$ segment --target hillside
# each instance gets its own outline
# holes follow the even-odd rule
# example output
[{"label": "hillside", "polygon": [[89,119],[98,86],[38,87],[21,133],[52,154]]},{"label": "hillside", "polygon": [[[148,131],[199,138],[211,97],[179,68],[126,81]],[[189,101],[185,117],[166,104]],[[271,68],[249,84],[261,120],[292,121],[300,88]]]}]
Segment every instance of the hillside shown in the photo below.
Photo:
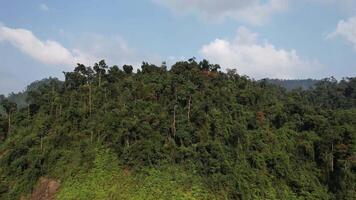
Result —
[{"label": "hillside", "polygon": [[132,66],[125,65],[121,68],[115,66],[109,67],[103,60],[91,67],[80,64],[71,72],[65,72],[65,82],[54,79],[27,93],[28,106],[23,108],[5,99],[0,102],[5,111],[0,118],[0,199],[30,199],[41,187],[41,180],[48,180],[60,185],[54,196],[58,199],[195,199],[356,199],[356,78],[346,78],[338,82],[332,78],[319,81],[309,90],[286,90],[265,81],[254,81],[231,70],[225,73],[219,71],[220,66],[204,60],[200,62],[191,59],[174,64],[169,71],[165,65],[159,66],[143,63],[140,70],[134,73]]},{"label": "hillside", "polygon": [[[16,103],[17,107],[19,108],[23,108],[27,106],[28,106],[27,99],[27,94],[31,91],[36,91],[38,88],[48,84],[53,80],[51,79],[55,79],[55,81],[59,81],[59,80],[55,78],[50,77],[37,81],[35,81],[28,85],[24,91],[16,93],[10,93],[6,98],[11,102]],[[288,90],[291,90],[300,88],[305,90],[313,88],[319,81],[320,80],[308,79],[292,79],[288,80],[280,79],[270,79],[266,78],[259,81],[267,81],[268,83],[282,87]],[[1,106],[0,109],[0,114],[5,112]],[[0,95],[0,102],[1,100],[2,99],[6,97],[1,95]]]},{"label": "hillside", "polygon": [[319,81],[320,80],[310,79],[292,79],[288,80],[280,79],[263,79],[265,80],[269,83],[277,85],[287,89],[287,90],[291,90],[300,88],[305,90],[314,88],[317,84]]}]

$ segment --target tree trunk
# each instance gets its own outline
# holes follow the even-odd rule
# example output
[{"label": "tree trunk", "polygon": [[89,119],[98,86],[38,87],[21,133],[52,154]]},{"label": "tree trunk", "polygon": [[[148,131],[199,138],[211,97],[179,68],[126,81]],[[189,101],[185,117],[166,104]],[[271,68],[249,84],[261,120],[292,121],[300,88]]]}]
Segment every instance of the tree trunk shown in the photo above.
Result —
[{"label": "tree trunk", "polygon": [[91,85],[89,82],[89,114],[91,118],[92,110],[92,94]]},{"label": "tree trunk", "polygon": [[28,114],[27,112],[28,116],[28,121],[30,121],[30,104],[28,104],[27,108]]},{"label": "tree trunk", "polygon": [[101,73],[99,73],[99,87],[101,87]]},{"label": "tree trunk", "polygon": [[130,146],[129,137],[127,135],[125,138],[126,147],[129,147]]},{"label": "tree trunk", "polygon": [[175,139],[176,131],[176,109],[177,105],[175,105],[174,108],[173,119],[172,130],[172,134]]},{"label": "tree trunk", "polygon": [[334,170],[334,159],[333,152],[334,146],[333,148],[333,143],[330,145],[332,145],[331,156],[331,172],[335,171]]},{"label": "tree trunk", "polygon": [[52,86],[52,98],[50,110],[50,114],[52,117],[53,114],[54,100],[55,99],[54,94],[54,86]]},{"label": "tree trunk", "polygon": [[[105,87],[104,92],[104,99],[106,103],[107,101],[107,91]],[[106,113],[106,105],[104,102],[104,113]]]},{"label": "tree trunk", "polygon": [[42,152],[43,149],[43,137],[41,135],[40,140],[40,148]]},{"label": "tree trunk", "polygon": [[8,116],[8,131],[7,135],[11,134],[10,133],[11,127],[11,113],[9,113]]},{"label": "tree trunk", "polygon": [[188,117],[187,115],[188,119],[188,122],[190,122],[190,118],[191,106],[191,96],[189,96],[188,107]]},{"label": "tree trunk", "polygon": [[59,108],[59,116],[61,116],[62,106],[60,103]]},{"label": "tree trunk", "polygon": [[177,88],[175,86],[175,100],[176,104],[178,100],[177,93]]}]

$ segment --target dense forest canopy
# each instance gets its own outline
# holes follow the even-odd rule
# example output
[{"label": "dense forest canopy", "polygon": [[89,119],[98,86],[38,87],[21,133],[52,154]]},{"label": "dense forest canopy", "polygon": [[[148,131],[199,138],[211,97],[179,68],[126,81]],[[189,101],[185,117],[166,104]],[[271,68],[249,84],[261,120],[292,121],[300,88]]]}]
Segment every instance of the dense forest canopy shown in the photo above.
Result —
[{"label": "dense forest canopy", "polygon": [[273,84],[286,88],[287,90],[291,90],[300,88],[305,90],[314,88],[319,81],[320,80],[310,79],[264,79],[266,80],[270,83]]},{"label": "dense forest canopy", "polygon": [[1,102],[4,111],[0,119],[0,199],[18,199],[30,194],[40,177],[47,177],[62,181],[57,199],[289,199],[356,199],[356,78],[346,78],[340,81],[330,78],[319,81],[309,90],[295,89],[290,91],[266,81],[255,81],[232,70],[221,72],[220,67],[205,60],[198,62],[194,59],[175,63],[168,71],[166,64],[158,66],[144,62],[136,74],[130,65],[109,67],[103,60],[91,67],[80,64],[71,72],[64,72],[65,80],[51,79],[26,93],[27,106],[19,108],[14,102],[2,97]]}]

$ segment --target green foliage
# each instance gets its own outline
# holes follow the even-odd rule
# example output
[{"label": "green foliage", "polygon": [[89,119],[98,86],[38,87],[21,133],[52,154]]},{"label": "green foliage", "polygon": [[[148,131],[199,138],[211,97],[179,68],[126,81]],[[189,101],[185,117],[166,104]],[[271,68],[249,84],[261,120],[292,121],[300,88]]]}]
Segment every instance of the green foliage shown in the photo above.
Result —
[{"label": "green foliage", "polygon": [[290,91],[294,89],[296,89],[300,88],[305,90],[309,89],[313,89],[319,81],[320,80],[310,79],[292,80],[274,79],[264,79],[269,83],[274,84],[282,87]]},{"label": "green foliage", "polygon": [[212,199],[214,196],[206,191],[199,181],[199,177],[188,174],[178,169],[160,168],[160,170],[151,168],[145,169],[134,174],[127,170],[118,167],[118,162],[115,156],[108,150],[102,149],[97,149],[93,166],[89,171],[82,171],[64,182],[62,187],[57,196],[57,200],[81,200],[94,199],[98,200],[113,199],[151,200],[160,199],[179,199],[183,200],[206,199]]},{"label": "green foliage", "polygon": [[45,176],[60,180],[62,184],[57,199],[355,199],[356,183],[356,78],[346,78],[339,82],[332,78],[320,81],[310,90],[297,89],[288,91],[265,81],[254,81],[231,70],[225,73],[219,71],[220,66],[204,60],[199,63],[192,59],[175,63],[168,71],[165,62],[159,67],[145,62],[135,74],[132,66],[125,65],[122,69],[116,66],[109,67],[103,60],[91,67],[80,64],[71,72],[65,72],[65,81],[52,80],[27,93],[28,104],[27,108],[17,108],[2,100],[5,112],[0,119],[0,199],[19,199],[21,195],[29,194],[40,177]]},{"label": "green foliage", "polygon": [[131,74],[133,70],[133,67],[130,65],[124,65],[123,68],[124,72],[128,74]]}]

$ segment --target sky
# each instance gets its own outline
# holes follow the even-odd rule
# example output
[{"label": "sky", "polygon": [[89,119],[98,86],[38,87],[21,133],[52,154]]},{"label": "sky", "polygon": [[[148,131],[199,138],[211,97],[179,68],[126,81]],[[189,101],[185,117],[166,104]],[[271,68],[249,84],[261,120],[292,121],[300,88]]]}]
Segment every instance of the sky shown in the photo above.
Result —
[{"label": "sky", "polygon": [[221,65],[222,70],[236,69],[239,74],[246,75],[254,79],[269,78],[294,79],[314,78],[318,79],[333,76],[337,78],[356,76],[356,0],[124,0],[30,0],[0,0],[0,94],[22,91],[29,83],[49,76],[63,79],[63,71],[72,71],[78,62],[91,66],[103,58],[110,65],[132,64],[137,70],[143,61],[159,65],[164,61],[169,64],[194,57],[198,60],[205,59]]}]

